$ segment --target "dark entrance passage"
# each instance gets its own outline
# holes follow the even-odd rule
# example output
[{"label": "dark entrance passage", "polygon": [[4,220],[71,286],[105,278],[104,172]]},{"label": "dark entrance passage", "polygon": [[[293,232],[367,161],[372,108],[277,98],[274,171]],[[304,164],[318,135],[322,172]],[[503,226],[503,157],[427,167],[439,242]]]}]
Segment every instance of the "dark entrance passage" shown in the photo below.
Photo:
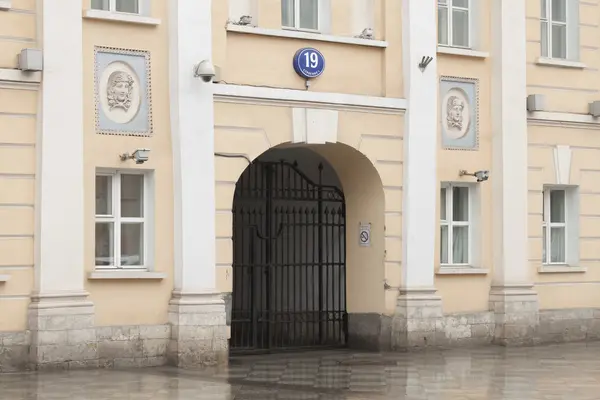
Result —
[{"label": "dark entrance passage", "polygon": [[233,242],[234,249],[232,311],[230,349],[232,353],[259,352],[316,347],[343,346],[347,343],[346,282],[346,247],[345,202],[343,192],[336,186],[323,184],[323,164],[316,166],[313,171],[301,172],[296,163],[256,161],[247,168],[237,183],[234,199]]}]

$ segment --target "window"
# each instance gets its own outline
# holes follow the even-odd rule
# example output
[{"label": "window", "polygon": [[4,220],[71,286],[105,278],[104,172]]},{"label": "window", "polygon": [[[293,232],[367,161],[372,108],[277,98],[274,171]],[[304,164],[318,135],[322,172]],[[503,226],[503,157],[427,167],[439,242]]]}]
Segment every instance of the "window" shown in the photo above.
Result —
[{"label": "window", "polygon": [[92,9],[108,11],[115,12],[120,12],[127,13],[140,14],[140,0],[91,0],[91,7]]},{"label": "window", "polygon": [[470,48],[470,19],[471,17],[470,0],[438,0],[438,44],[455,47]]},{"label": "window", "polygon": [[440,205],[441,203],[440,216],[441,221],[440,226],[441,231],[440,240],[440,261],[442,265],[470,265],[472,261],[470,256],[471,252],[472,223],[471,218],[471,195],[472,189],[467,186],[462,186],[446,184],[441,187]]},{"label": "window", "polygon": [[545,188],[543,196],[543,208],[542,229],[543,247],[542,254],[543,264],[576,265],[578,262],[578,240],[579,236],[578,221],[579,217],[577,192],[575,188],[565,187],[554,187],[552,188]]},{"label": "window", "polygon": [[541,56],[547,58],[577,60],[579,51],[579,4],[578,0],[541,0]]},{"label": "window", "polygon": [[149,192],[148,177],[143,174],[114,172],[115,173],[100,173],[96,175],[95,206],[95,259],[97,268],[124,268],[145,269],[148,265],[147,255],[149,223],[148,219],[149,211],[147,197]]},{"label": "window", "polygon": [[316,31],[319,29],[319,4],[318,0],[282,0],[281,8],[282,12],[282,23],[283,27],[303,30]]}]

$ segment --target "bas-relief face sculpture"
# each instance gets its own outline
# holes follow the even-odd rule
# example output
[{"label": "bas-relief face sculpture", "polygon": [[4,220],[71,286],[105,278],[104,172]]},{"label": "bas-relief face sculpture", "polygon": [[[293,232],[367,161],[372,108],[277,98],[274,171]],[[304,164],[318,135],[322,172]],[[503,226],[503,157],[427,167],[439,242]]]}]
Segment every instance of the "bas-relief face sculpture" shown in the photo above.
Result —
[{"label": "bas-relief face sculpture", "polygon": [[134,80],[132,76],[125,72],[119,71],[114,71],[109,77],[107,87],[107,97],[109,108],[111,111],[116,108],[120,108],[127,112],[131,106],[132,102],[131,94],[132,95]]},{"label": "bas-relief face sculpture", "polygon": [[447,113],[446,121],[447,121],[447,130],[456,129],[462,132],[463,126],[463,119],[464,121],[463,112],[465,107],[465,103],[461,99],[456,96],[449,96],[446,109]]}]

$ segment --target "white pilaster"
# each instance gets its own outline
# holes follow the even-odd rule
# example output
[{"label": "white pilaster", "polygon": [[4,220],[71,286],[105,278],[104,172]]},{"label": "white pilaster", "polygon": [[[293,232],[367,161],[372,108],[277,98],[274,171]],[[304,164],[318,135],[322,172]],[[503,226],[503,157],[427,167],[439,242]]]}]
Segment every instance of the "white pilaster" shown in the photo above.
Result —
[{"label": "white pilaster", "polygon": [[38,1],[38,35],[44,58],[38,115],[36,197],[35,268],[35,284],[29,308],[29,328],[31,332],[30,362],[33,368],[59,368],[98,365],[94,325],[94,308],[84,288],[84,190],[83,73],[83,50],[81,0],[62,0],[58,2]]},{"label": "white pilaster", "polygon": [[175,217],[175,291],[195,293],[215,289],[215,228],[214,147],[213,84],[204,82],[193,76],[194,65],[204,60],[210,60],[212,55],[211,12],[211,0],[179,0],[170,2],[170,76],[171,124],[174,165]]},{"label": "white pilaster", "polygon": [[[403,286],[407,288],[433,288],[436,221],[436,191],[438,186],[436,177],[438,88],[436,51],[437,47],[436,8],[432,2],[420,0],[403,0],[403,63],[405,96],[408,101],[408,107],[405,117],[404,144],[403,221]],[[423,56],[430,56],[434,59],[423,72],[418,66]]]},{"label": "white pilaster", "polygon": [[492,130],[493,160],[492,164],[493,256],[494,267],[493,284],[490,293],[490,309],[495,313],[496,325],[493,339],[500,344],[533,343],[539,321],[537,296],[531,283],[528,265],[528,229],[527,225],[528,159],[527,113],[525,103],[527,94],[526,83],[526,4],[521,0],[492,0]]},{"label": "white pilaster", "polygon": [[492,60],[493,66],[492,105],[493,165],[492,171],[493,199],[493,238],[494,284],[499,285],[529,282],[528,266],[527,195],[528,160],[527,115],[525,100],[527,96],[526,81],[526,4],[521,0],[493,0],[492,19]]},{"label": "white pilaster", "polygon": [[35,291],[42,295],[57,295],[61,293],[79,295],[84,293],[84,221],[83,135],[83,60],[81,0],[62,0],[56,4],[40,1],[39,33],[44,59],[44,66],[40,97],[40,108],[38,117],[37,160],[36,242],[36,274]]}]

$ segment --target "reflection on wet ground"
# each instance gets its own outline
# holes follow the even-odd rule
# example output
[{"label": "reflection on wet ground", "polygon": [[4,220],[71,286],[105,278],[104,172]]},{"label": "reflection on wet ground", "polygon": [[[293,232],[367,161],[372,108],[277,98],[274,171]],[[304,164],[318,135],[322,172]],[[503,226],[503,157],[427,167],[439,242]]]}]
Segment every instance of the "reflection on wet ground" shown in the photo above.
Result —
[{"label": "reflection on wet ground", "polygon": [[100,370],[53,373],[0,374],[0,400],[60,400],[64,399],[109,400],[125,399],[176,400],[208,399],[212,400],[331,399],[339,400],[390,399],[464,400],[471,399],[509,400],[600,399],[600,343],[588,343],[519,348],[486,347],[474,349],[377,354],[346,351],[334,351],[242,358],[234,359],[227,368],[198,371],[184,371],[166,367],[132,370]]}]

